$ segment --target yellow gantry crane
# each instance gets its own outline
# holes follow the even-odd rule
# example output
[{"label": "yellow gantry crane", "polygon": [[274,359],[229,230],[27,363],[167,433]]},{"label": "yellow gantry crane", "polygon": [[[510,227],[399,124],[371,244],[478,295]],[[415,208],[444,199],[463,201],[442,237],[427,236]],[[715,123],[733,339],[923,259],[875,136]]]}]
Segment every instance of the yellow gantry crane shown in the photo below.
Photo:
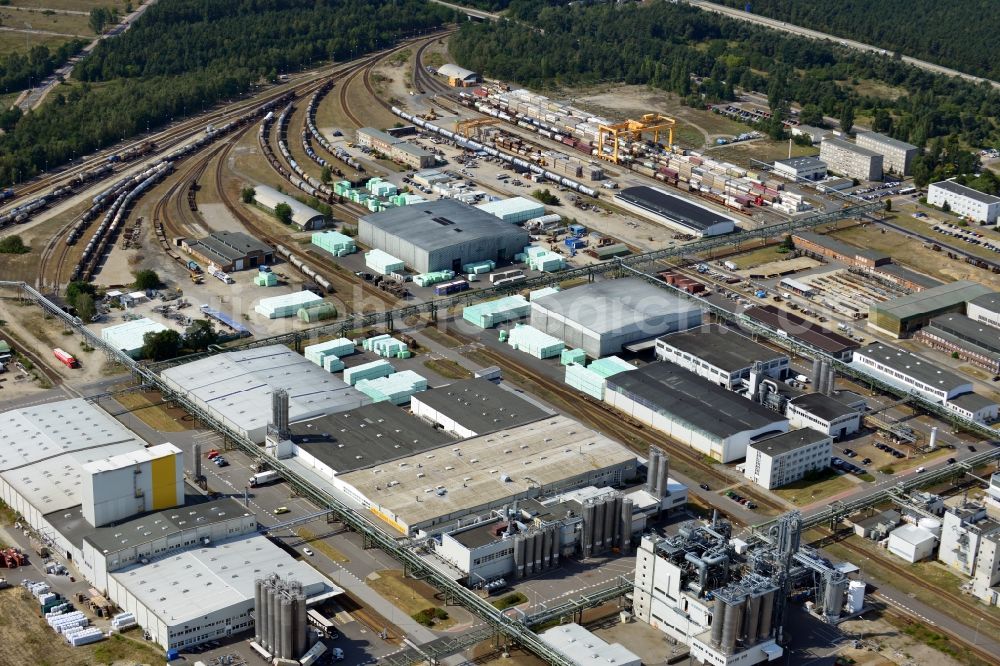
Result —
[{"label": "yellow gantry crane", "polygon": [[460,134],[470,139],[476,129],[484,126],[498,124],[498,119],[490,117],[491,118],[470,119],[458,121],[455,126],[455,132]]},{"label": "yellow gantry crane", "polygon": [[[673,146],[673,131],[677,121],[672,118],[656,113],[644,114],[639,120],[629,119],[624,122],[608,125],[600,125],[598,135],[598,157],[619,164],[619,139],[624,139],[630,141],[640,141],[644,133],[652,133],[654,142],[659,142],[660,132],[666,130],[668,134],[668,145]],[[604,147],[609,138],[611,142],[611,154],[605,154]]]}]

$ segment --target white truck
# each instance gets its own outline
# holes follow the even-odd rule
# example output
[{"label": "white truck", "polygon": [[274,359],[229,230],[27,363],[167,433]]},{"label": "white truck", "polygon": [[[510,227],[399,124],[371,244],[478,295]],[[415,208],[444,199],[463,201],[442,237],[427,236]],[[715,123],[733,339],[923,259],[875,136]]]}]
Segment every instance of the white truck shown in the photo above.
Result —
[{"label": "white truck", "polygon": [[250,487],[256,487],[268,484],[276,481],[280,479],[279,472],[272,470],[259,472],[250,477],[249,482]]}]

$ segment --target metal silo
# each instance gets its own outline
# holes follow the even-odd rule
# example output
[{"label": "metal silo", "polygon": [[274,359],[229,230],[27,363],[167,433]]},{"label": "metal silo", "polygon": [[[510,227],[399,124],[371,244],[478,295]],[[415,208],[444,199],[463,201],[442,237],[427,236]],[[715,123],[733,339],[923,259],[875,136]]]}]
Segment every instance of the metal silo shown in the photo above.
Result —
[{"label": "metal silo", "polygon": [[559,565],[561,543],[562,529],[559,525],[554,525],[552,528],[552,554],[551,559],[553,568]]},{"label": "metal silo", "polygon": [[623,498],[620,512],[622,527],[621,532],[620,549],[622,554],[628,554],[631,549],[632,523],[633,502],[630,498]]},{"label": "metal silo", "polygon": [[552,538],[551,529],[546,528],[542,533],[542,565],[543,569],[548,569],[551,565],[551,552]]},{"label": "metal silo", "polygon": [[743,638],[745,644],[750,644],[755,643],[758,632],[758,626],[760,618],[761,604],[761,596],[757,595],[751,595],[747,601],[747,611],[746,621],[744,625]]},{"label": "metal silo", "polygon": [[284,659],[290,659],[294,658],[293,652],[295,647],[294,634],[294,613],[293,600],[282,594],[280,601],[280,647],[278,656]]},{"label": "metal silo", "polygon": [[535,532],[532,539],[533,543],[533,549],[534,571],[537,573],[542,571],[543,549],[543,534],[540,530]]},{"label": "metal silo", "polygon": [[294,658],[298,659],[309,649],[307,628],[308,624],[307,619],[307,601],[304,592],[300,589],[293,598],[294,603],[295,619],[294,635],[295,639]]},{"label": "metal silo", "polygon": [[602,551],[609,551],[613,546],[617,546],[616,535],[616,528],[619,518],[619,514],[615,509],[615,499],[612,497],[606,497],[604,501],[605,508],[604,513],[604,545]]},{"label": "metal silo", "polygon": [[774,607],[774,601],[777,590],[771,590],[763,596],[761,604],[760,617],[760,621],[757,636],[758,640],[764,640],[770,637]]},{"label": "metal silo", "polygon": [[711,645],[716,648],[720,648],[723,635],[723,629],[725,624],[724,620],[726,605],[721,596],[716,596],[714,600],[714,604],[711,629]]},{"label": "metal silo", "polygon": [[593,520],[594,524],[592,548],[592,553],[597,554],[603,552],[604,548],[604,516],[605,506],[603,501],[595,501],[593,507]]},{"label": "metal silo", "polygon": [[811,377],[814,391],[821,391],[822,373],[822,363],[821,359],[817,358],[813,360]]},{"label": "metal silo", "polygon": [[195,443],[193,448],[194,466],[194,476],[196,482],[202,478],[202,472],[201,447],[201,443]]},{"label": "metal silo", "polygon": [[589,558],[592,554],[593,550],[595,509],[593,503],[589,500],[583,504],[581,547],[583,559]]},{"label": "metal silo", "polygon": [[524,568],[525,560],[524,556],[525,546],[525,538],[523,534],[519,534],[514,537],[513,546],[514,570],[514,576],[515,580],[522,578],[524,575]]},{"label": "metal silo", "polygon": [[722,643],[721,647],[724,654],[731,654],[735,648],[737,638],[742,624],[744,605],[744,597],[737,599],[726,601],[725,618],[725,623],[723,628]]},{"label": "metal silo", "polygon": [[661,459],[658,467],[657,486],[655,495],[657,499],[661,499],[667,495],[669,464],[665,453],[661,452]]},{"label": "metal silo", "polygon": [[261,613],[263,609],[263,603],[262,599],[263,595],[262,589],[264,581],[259,578],[255,580],[254,589],[254,615],[255,619],[254,623],[255,635],[254,641],[259,645],[261,644],[261,628],[262,626]]},{"label": "metal silo", "polygon": [[659,460],[658,449],[650,446],[647,463],[647,478],[645,488],[650,494],[655,494],[655,487]]}]

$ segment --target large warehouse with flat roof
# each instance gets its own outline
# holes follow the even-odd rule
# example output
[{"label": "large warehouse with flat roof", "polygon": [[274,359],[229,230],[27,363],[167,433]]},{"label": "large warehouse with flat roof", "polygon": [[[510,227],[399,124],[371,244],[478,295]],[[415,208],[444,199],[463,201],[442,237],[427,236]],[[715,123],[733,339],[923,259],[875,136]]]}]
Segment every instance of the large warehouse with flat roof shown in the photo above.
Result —
[{"label": "large warehouse with flat roof", "polygon": [[605,401],[630,417],[663,432],[671,438],[725,463],[745,458],[749,444],[758,439],[789,431],[789,420],[757,403],[728,390],[672,363],[657,362],[607,378]]},{"label": "large warehouse with flat roof", "polygon": [[265,347],[222,353],[164,370],[160,375],[167,385],[185,395],[195,403],[257,443],[263,442],[272,412],[272,393],[281,388],[288,392],[290,421],[294,422],[322,415],[356,408],[369,403],[370,398],[283,345],[271,345]]},{"label": "large warehouse with flat roof", "polygon": [[966,280],[960,280],[869,306],[869,324],[894,337],[904,338],[929,322],[933,317],[952,312],[962,312],[967,302],[993,291],[981,284]]},{"label": "large warehouse with flat roof", "polygon": [[933,402],[942,403],[950,399],[972,391],[972,382],[938,366],[910,352],[879,342],[875,342],[854,352],[854,365],[876,376],[887,383],[907,391],[917,393],[922,397]]},{"label": "large warehouse with flat roof", "polygon": [[338,475],[333,485],[386,522],[405,534],[438,532],[465,516],[484,513],[517,500],[590,485],[601,487],[622,484],[635,478],[637,469],[636,457],[618,443],[565,416],[553,415],[540,421],[414,453],[371,468],[359,469]]},{"label": "large warehouse with flat roof", "polygon": [[564,341],[568,347],[583,348],[589,357],[597,358],[621,352],[625,346],[638,341],[648,340],[667,333],[688,329],[702,324],[702,312],[699,306],[668,291],[637,278],[624,278],[594,282],[560,291],[531,300],[531,326]]},{"label": "large warehouse with flat roof", "polygon": [[435,427],[459,437],[472,437],[527,424],[551,415],[551,413],[527,401],[520,395],[482,378],[476,378],[454,382],[450,385],[416,394],[411,399],[410,408],[412,413]]},{"label": "large warehouse with flat roof", "polygon": [[360,218],[358,235],[361,242],[369,247],[378,249],[398,258],[418,274],[450,269],[459,274],[465,264],[491,260],[500,265],[508,264],[530,241],[529,233],[473,206],[451,199],[441,199],[392,209]]},{"label": "large warehouse with flat roof", "polygon": [[654,220],[674,228],[684,233],[699,236],[712,236],[730,233],[736,229],[735,221],[728,216],[695,202],[678,196],[658,187],[642,186],[624,188],[615,195],[615,199],[626,207]]},{"label": "large warehouse with flat roof", "polygon": [[655,354],[659,360],[672,362],[732,391],[749,379],[751,370],[758,361],[762,364],[763,376],[781,379],[788,373],[790,364],[788,355],[756,342],[737,332],[716,324],[711,324],[662,337],[656,340]]}]

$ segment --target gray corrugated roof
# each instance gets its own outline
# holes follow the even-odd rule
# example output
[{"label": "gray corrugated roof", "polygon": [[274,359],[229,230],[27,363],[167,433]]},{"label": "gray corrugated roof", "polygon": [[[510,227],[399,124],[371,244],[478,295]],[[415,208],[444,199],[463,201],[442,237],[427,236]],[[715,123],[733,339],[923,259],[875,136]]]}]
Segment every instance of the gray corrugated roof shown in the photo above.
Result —
[{"label": "gray corrugated roof", "polygon": [[820,441],[830,439],[829,435],[810,428],[806,428],[791,431],[751,443],[749,447],[772,456],[790,452],[816,443]]},{"label": "gray corrugated roof", "polygon": [[822,143],[828,143],[833,146],[837,147],[868,157],[883,157],[880,153],[867,149],[845,140],[834,137],[825,137]]},{"label": "gray corrugated roof", "polygon": [[428,252],[449,247],[457,243],[467,243],[472,241],[500,236],[515,237],[522,240],[524,245],[528,244],[530,238],[527,232],[475,207],[453,199],[442,199],[395,208],[362,217],[361,221],[381,231],[400,237],[415,246]]},{"label": "gray corrugated roof", "polygon": [[976,297],[968,302],[995,313],[1000,313],[1000,293],[992,292]]},{"label": "gray corrugated roof", "polygon": [[242,232],[234,232],[222,231],[213,233],[206,237],[197,240],[197,244],[201,246],[198,250],[206,248],[211,252],[231,262],[244,257],[252,252],[273,253],[272,249],[267,245]]},{"label": "gray corrugated roof", "polygon": [[635,186],[620,190],[615,197],[631,204],[660,215],[672,221],[699,232],[721,223],[735,224],[732,218],[657,188],[646,186]]},{"label": "gray corrugated roof", "polygon": [[882,144],[896,148],[906,150],[916,150],[918,147],[905,142],[877,132],[866,132],[858,134],[858,138],[863,136]]},{"label": "gray corrugated roof", "polygon": [[662,322],[674,318],[677,314],[698,310],[698,306],[661,288],[639,279],[625,278],[599,281],[575,287],[537,298],[532,301],[532,307],[556,313],[579,324],[596,333],[607,333],[637,326],[648,328],[650,336],[663,331]]},{"label": "gray corrugated roof", "polygon": [[955,314],[949,314],[932,318],[926,331],[944,333],[961,342],[969,343],[980,348],[986,353],[994,355],[1000,354],[1000,331],[988,325],[977,322],[963,315]]},{"label": "gray corrugated roof", "polygon": [[955,194],[961,195],[979,202],[987,204],[995,204],[1000,203],[1000,197],[987,194],[949,180],[932,183],[929,187],[937,187]]},{"label": "gray corrugated roof", "polygon": [[975,412],[993,405],[997,403],[971,391],[948,401],[964,409]]},{"label": "gray corrugated roof", "polygon": [[854,352],[854,353],[877,361],[883,365],[905,375],[912,377],[918,381],[942,390],[950,390],[954,387],[969,384],[970,380],[965,379],[947,370],[942,369],[926,360],[907,351],[879,342],[875,342]]},{"label": "gray corrugated roof", "polygon": [[797,231],[792,234],[793,238],[798,237],[835,252],[847,256],[861,256],[876,261],[889,259],[890,255],[870,249],[858,247],[844,242],[829,236],[807,231]]},{"label": "gray corrugated roof", "polygon": [[297,423],[291,426],[292,440],[302,449],[340,474],[380,464],[390,460],[405,457],[454,442],[456,438],[406,413],[403,409],[384,403],[378,403],[352,410]]},{"label": "gray corrugated roof", "polygon": [[992,293],[990,289],[981,284],[965,280],[960,280],[935,287],[916,293],[895,298],[884,302],[871,305],[871,311],[887,313],[900,319],[917,316],[927,313],[932,313],[970,300],[987,293]]},{"label": "gray corrugated roof", "polygon": [[858,412],[835,398],[815,391],[792,399],[789,403],[827,421],[832,421],[838,418]]},{"label": "gray corrugated roof", "polygon": [[607,390],[621,390],[639,397],[648,405],[679,420],[685,421],[698,429],[722,439],[744,431],[758,429],[784,421],[783,417],[748,399],[702,378],[672,363],[658,362],[610,377],[607,381]]},{"label": "gray corrugated roof", "polygon": [[694,329],[664,336],[659,339],[670,346],[687,353],[728,372],[734,372],[752,366],[755,361],[767,362],[788,355],[760,344],[728,328],[714,323]]},{"label": "gray corrugated roof", "polygon": [[515,393],[502,388],[490,381],[481,378],[458,381],[443,387],[422,392],[412,398],[451,418],[463,426],[479,434],[486,434],[536,421],[550,414],[528,402]]},{"label": "gray corrugated roof", "polygon": [[131,519],[113,526],[94,528],[83,538],[99,550],[113,552],[132,547],[157,539],[162,539],[187,529],[206,526],[248,514],[247,509],[239,502],[230,497],[204,503],[173,508]]},{"label": "gray corrugated roof", "polygon": [[895,263],[891,263],[878,266],[873,270],[877,273],[883,273],[909,281],[925,288],[932,288],[942,285],[943,283],[933,278],[914,271]]}]

